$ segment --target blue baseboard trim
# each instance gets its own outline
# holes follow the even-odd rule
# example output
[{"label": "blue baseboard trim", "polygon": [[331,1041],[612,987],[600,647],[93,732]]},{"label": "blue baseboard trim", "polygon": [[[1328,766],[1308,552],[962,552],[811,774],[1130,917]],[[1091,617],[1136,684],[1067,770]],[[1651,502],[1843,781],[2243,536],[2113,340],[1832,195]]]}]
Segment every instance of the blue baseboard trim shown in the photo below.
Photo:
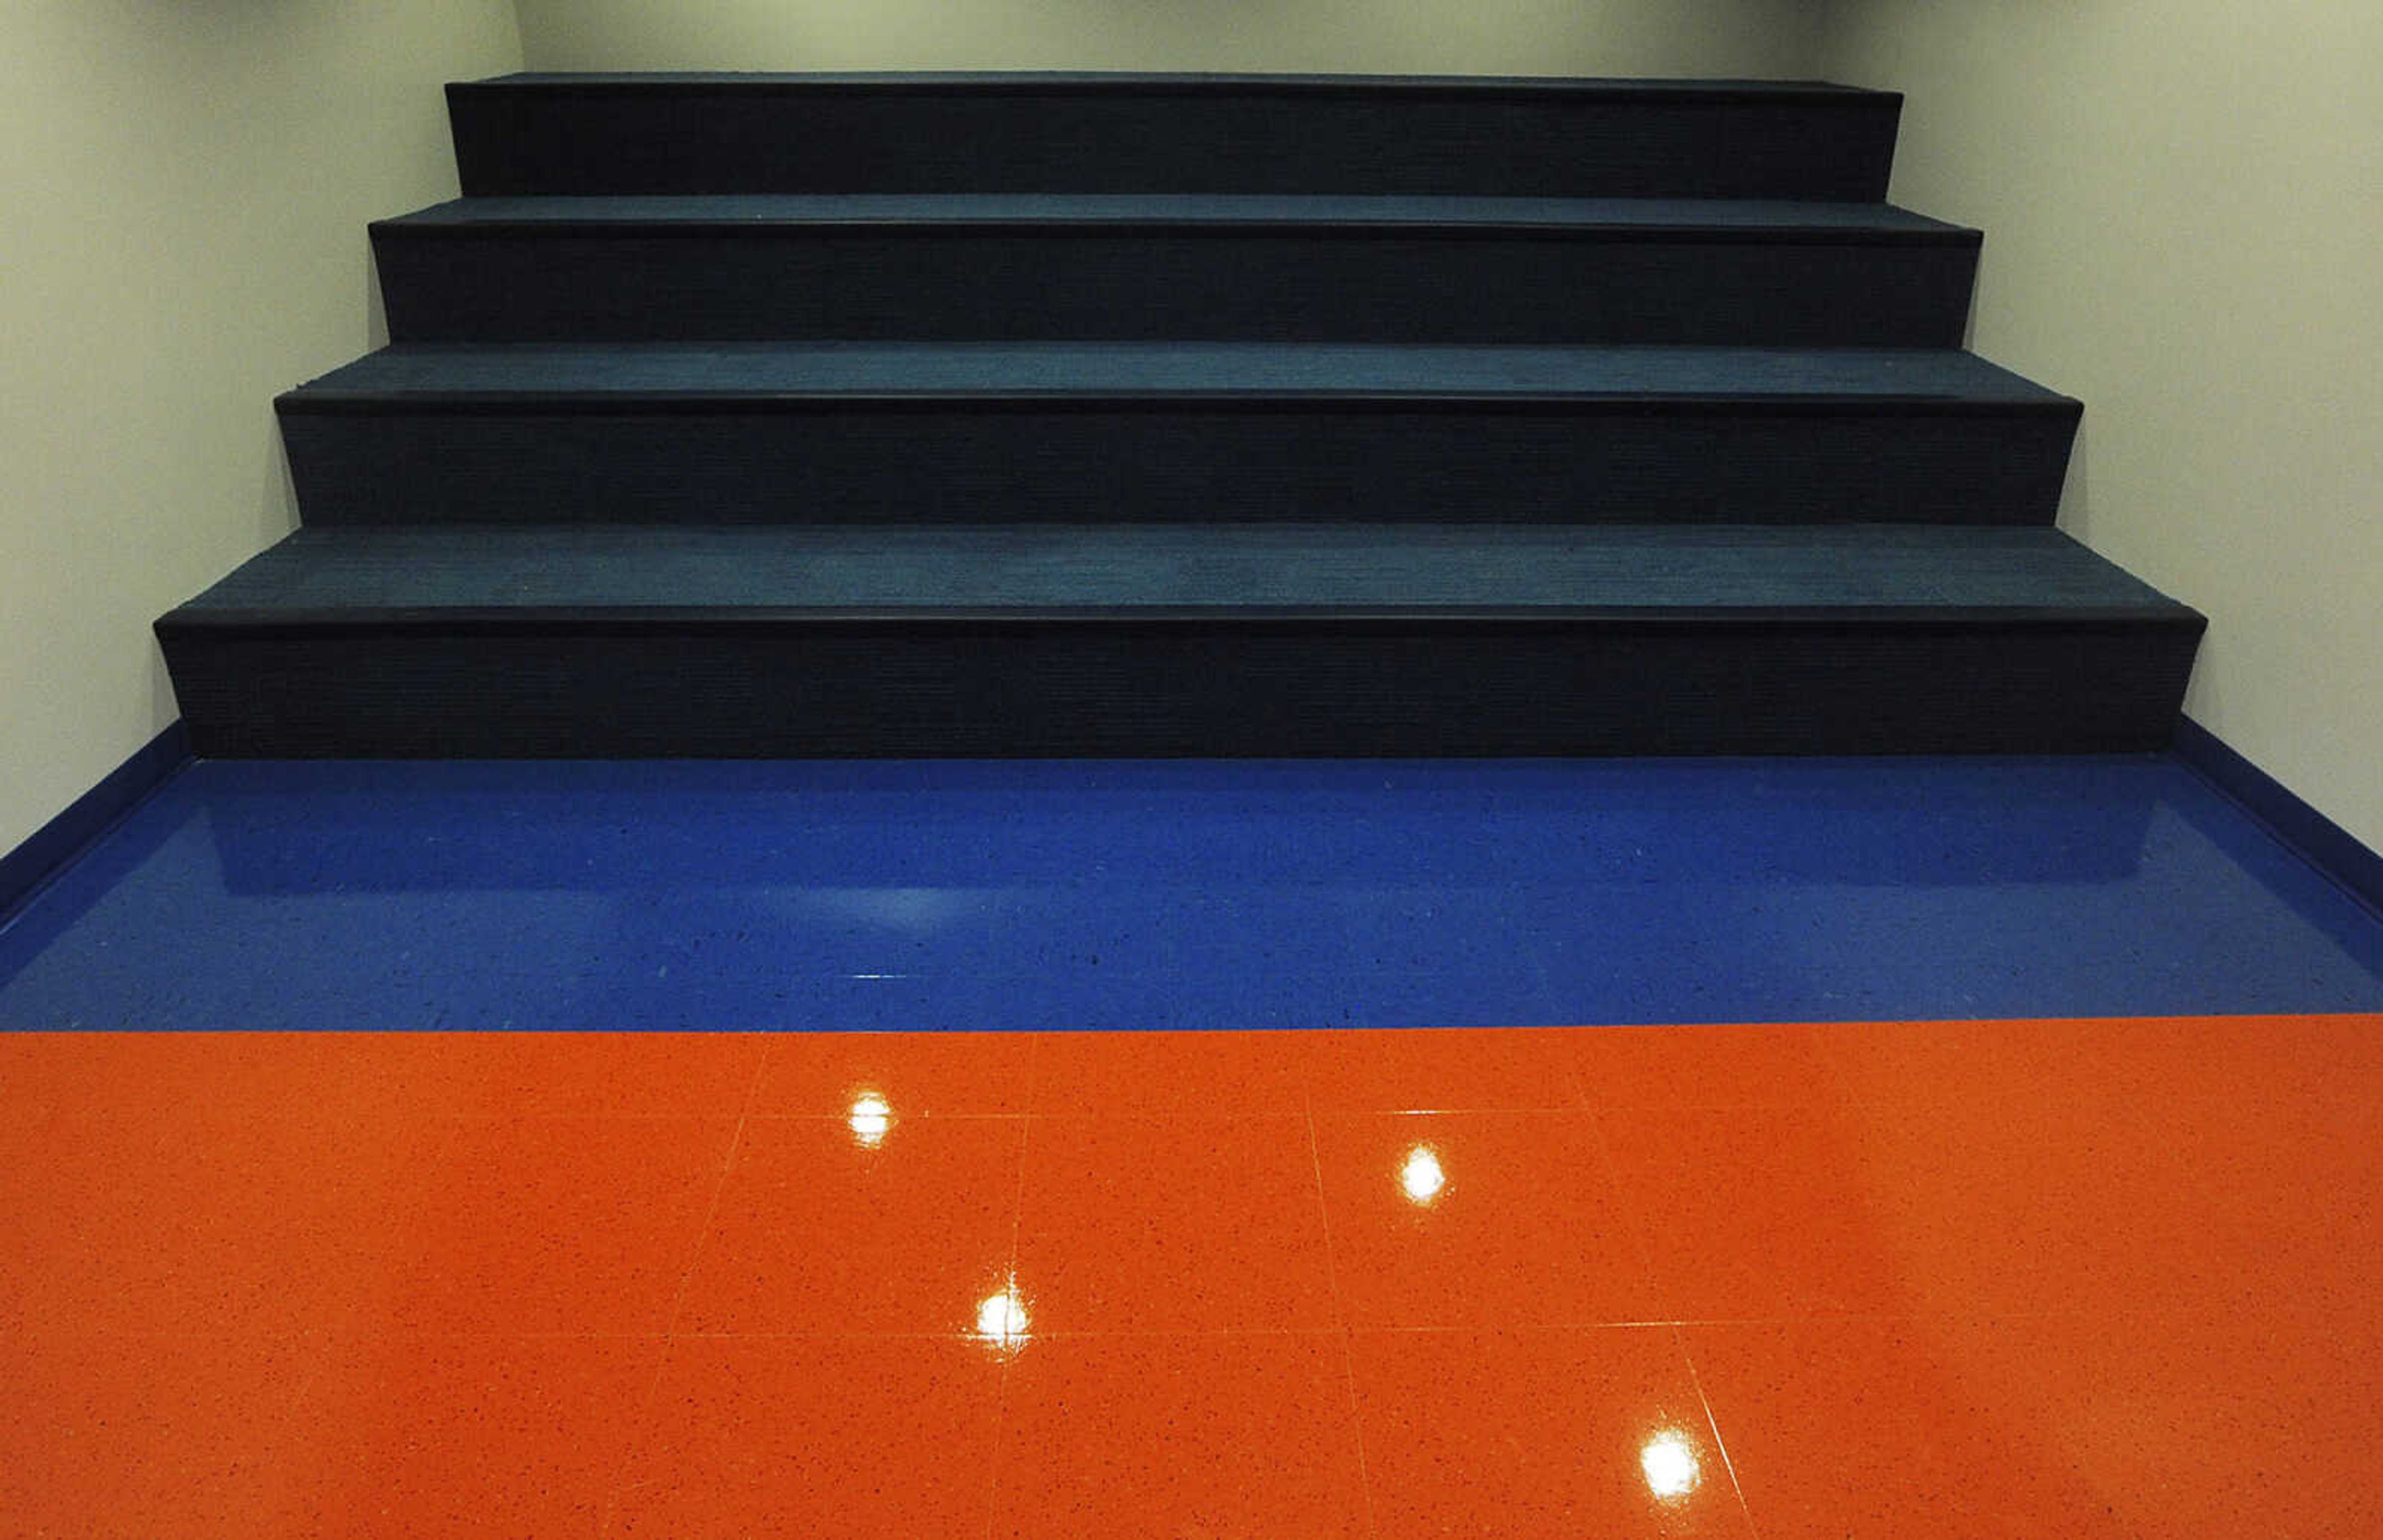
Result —
[{"label": "blue baseboard trim", "polygon": [[2383,856],[2326,817],[2206,729],[2186,718],[2179,718],[2173,746],[2179,760],[2242,807],[2326,876],[2383,918]]},{"label": "blue baseboard trim", "polygon": [[188,733],[183,722],[178,720],[13,850],[0,856],[0,924],[8,920],[33,893],[105,835],[191,758]]}]

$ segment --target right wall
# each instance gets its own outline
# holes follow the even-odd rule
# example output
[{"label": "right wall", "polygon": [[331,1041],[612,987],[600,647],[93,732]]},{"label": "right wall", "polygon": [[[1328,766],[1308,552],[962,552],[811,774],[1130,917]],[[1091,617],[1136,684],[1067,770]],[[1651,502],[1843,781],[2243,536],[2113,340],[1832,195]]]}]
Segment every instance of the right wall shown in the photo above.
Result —
[{"label": "right wall", "polygon": [[1906,92],[1893,200],[1986,232],[1971,345],[1988,358],[2083,400],[2087,411],[2060,522],[2074,536],[2210,617],[2187,713],[2365,844],[2383,850],[2383,6],[2309,0],[2243,6],[2237,0],[1834,0],[1821,32],[1821,75]]}]

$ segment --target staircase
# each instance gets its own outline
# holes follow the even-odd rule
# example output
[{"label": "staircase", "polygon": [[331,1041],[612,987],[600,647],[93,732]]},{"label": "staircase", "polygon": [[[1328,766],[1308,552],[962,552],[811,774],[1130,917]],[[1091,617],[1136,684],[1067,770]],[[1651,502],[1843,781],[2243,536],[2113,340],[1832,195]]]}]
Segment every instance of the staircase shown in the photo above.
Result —
[{"label": "staircase", "polygon": [[196,752],[210,756],[1346,755],[2072,752],[2165,747],[2204,622],[2052,528],[2080,405],[1960,351],[1980,236],[1883,203],[1900,97],[1817,84],[1208,76],[518,76],[449,88],[463,198],[372,227],[392,343],[277,402],[304,527],[157,623]]}]

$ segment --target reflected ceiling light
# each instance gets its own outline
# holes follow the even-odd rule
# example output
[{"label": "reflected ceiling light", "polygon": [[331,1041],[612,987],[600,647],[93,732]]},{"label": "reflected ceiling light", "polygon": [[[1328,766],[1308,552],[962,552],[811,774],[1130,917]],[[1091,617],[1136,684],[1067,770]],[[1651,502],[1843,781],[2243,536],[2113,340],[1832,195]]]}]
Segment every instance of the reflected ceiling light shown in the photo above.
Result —
[{"label": "reflected ceiling light", "polygon": [[982,1301],[977,1310],[976,1335],[980,1339],[994,1347],[1007,1349],[1022,1346],[1029,1334],[1029,1321],[1025,1307],[1013,1284],[1010,1287]]},{"label": "reflected ceiling light", "polygon": [[873,1148],[883,1140],[892,1124],[892,1111],[885,1098],[873,1092],[866,1092],[856,1098],[851,1106],[847,1121],[858,1143],[865,1147]]},{"label": "reflected ceiling light", "polygon": [[1401,1170],[1401,1184],[1409,1200],[1418,1204],[1429,1203],[1445,1186],[1445,1175],[1436,1152],[1427,1146],[1418,1146],[1408,1153]]},{"label": "reflected ceiling light", "polygon": [[1700,1483],[1700,1468],[1693,1446],[1685,1435],[1670,1430],[1656,1435],[1641,1448],[1641,1467],[1650,1490],[1658,1498],[1671,1499],[1685,1497]]}]

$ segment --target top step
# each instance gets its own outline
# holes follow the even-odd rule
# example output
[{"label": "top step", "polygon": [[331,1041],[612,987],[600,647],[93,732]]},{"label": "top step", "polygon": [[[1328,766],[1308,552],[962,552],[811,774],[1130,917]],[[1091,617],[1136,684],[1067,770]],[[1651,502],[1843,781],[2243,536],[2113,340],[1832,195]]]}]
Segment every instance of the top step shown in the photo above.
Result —
[{"label": "top step", "polygon": [[1638,80],[1473,77],[1085,74],[531,74],[448,86],[463,192],[468,195],[981,192],[1471,194],[1483,196],[1671,197],[1871,202],[1885,196],[1902,96],[1815,82]]}]

